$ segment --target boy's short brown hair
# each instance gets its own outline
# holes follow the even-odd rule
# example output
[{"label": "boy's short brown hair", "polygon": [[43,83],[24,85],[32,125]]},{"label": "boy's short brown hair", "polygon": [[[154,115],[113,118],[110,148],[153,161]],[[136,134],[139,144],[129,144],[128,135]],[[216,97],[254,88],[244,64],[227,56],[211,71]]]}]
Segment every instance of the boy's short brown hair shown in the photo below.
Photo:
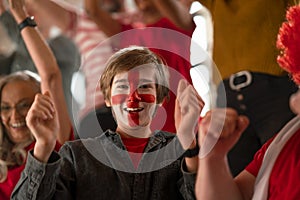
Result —
[{"label": "boy's short brown hair", "polygon": [[104,100],[110,100],[111,94],[110,95],[112,83],[115,76],[117,74],[128,71],[136,67],[142,66],[146,64],[150,64],[155,67],[156,71],[156,82],[157,104],[162,103],[165,98],[169,98],[169,74],[168,70],[163,61],[160,57],[145,47],[135,46],[132,46],[125,48],[118,51],[110,57],[106,64],[106,67],[100,79],[100,86],[104,96]]}]

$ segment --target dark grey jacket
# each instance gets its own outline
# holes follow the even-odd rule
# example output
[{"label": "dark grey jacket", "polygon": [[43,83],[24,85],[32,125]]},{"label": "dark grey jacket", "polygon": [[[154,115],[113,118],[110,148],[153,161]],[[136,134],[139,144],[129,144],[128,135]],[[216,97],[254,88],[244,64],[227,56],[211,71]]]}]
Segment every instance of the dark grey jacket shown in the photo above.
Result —
[{"label": "dark grey jacket", "polygon": [[66,143],[57,155],[54,151],[50,158],[49,163],[45,164],[39,162],[32,156],[32,152],[29,153],[26,166],[16,187],[12,195],[12,199],[39,199],[52,199],[63,200],[74,199],[81,200],[104,199],[134,199],[138,200],[151,199],[195,199],[194,194],[195,174],[186,173],[184,169],[185,165],[184,159],[181,157],[183,150],[177,138],[174,134],[158,131],[150,138],[137,169],[133,167],[130,157],[123,144],[119,135],[111,131],[107,131],[98,137],[93,139],[78,140]]}]

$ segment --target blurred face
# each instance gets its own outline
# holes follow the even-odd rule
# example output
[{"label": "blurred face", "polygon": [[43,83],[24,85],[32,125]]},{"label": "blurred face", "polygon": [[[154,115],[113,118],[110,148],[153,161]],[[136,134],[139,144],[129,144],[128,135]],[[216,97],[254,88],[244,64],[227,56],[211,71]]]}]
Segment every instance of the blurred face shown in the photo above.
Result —
[{"label": "blurred face", "polygon": [[293,94],[290,98],[290,107],[293,112],[298,115],[300,115],[300,87],[297,92]]},{"label": "blurred face", "polygon": [[140,68],[136,68],[128,72],[120,73],[115,76],[112,84],[111,91],[111,101],[107,104],[111,107],[119,127],[123,130],[132,130],[141,127],[149,127],[153,116],[156,110],[156,96],[155,71],[152,67],[147,66]]},{"label": "blurred face", "polygon": [[153,4],[152,0],[135,0],[135,3],[138,9],[142,11],[150,10],[155,9],[155,5]]},{"label": "blurred face", "polygon": [[17,143],[23,142],[29,139],[31,135],[30,131],[26,125],[25,119],[28,111],[32,103],[33,103],[36,92],[33,88],[31,84],[25,81],[14,81],[5,85],[2,91],[1,108],[1,119],[8,136],[12,142]]}]

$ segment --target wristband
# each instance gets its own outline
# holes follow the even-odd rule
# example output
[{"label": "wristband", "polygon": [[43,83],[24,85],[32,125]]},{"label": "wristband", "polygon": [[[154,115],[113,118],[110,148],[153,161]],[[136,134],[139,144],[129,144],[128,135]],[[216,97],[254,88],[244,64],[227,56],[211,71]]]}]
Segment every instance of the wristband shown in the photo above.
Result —
[{"label": "wristband", "polygon": [[24,28],[28,26],[31,27],[36,27],[37,25],[37,23],[35,21],[33,16],[29,17],[27,17],[19,24],[18,25],[19,31],[20,31]]},{"label": "wristband", "polygon": [[191,158],[197,156],[199,153],[200,148],[198,144],[196,144],[196,145],[193,149],[189,149],[184,152],[183,157],[186,157]]}]

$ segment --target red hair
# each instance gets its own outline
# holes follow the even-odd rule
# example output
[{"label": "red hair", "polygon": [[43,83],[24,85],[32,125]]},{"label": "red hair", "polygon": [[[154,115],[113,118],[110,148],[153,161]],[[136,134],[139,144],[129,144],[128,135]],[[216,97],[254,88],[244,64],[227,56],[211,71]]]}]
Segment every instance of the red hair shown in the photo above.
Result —
[{"label": "red hair", "polygon": [[293,80],[296,84],[300,85],[300,6],[296,5],[289,8],[286,13],[286,17],[287,21],[283,23],[279,30],[277,41],[277,49],[281,50],[281,54],[277,57],[277,61],[280,66],[289,73],[291,74]]}]

